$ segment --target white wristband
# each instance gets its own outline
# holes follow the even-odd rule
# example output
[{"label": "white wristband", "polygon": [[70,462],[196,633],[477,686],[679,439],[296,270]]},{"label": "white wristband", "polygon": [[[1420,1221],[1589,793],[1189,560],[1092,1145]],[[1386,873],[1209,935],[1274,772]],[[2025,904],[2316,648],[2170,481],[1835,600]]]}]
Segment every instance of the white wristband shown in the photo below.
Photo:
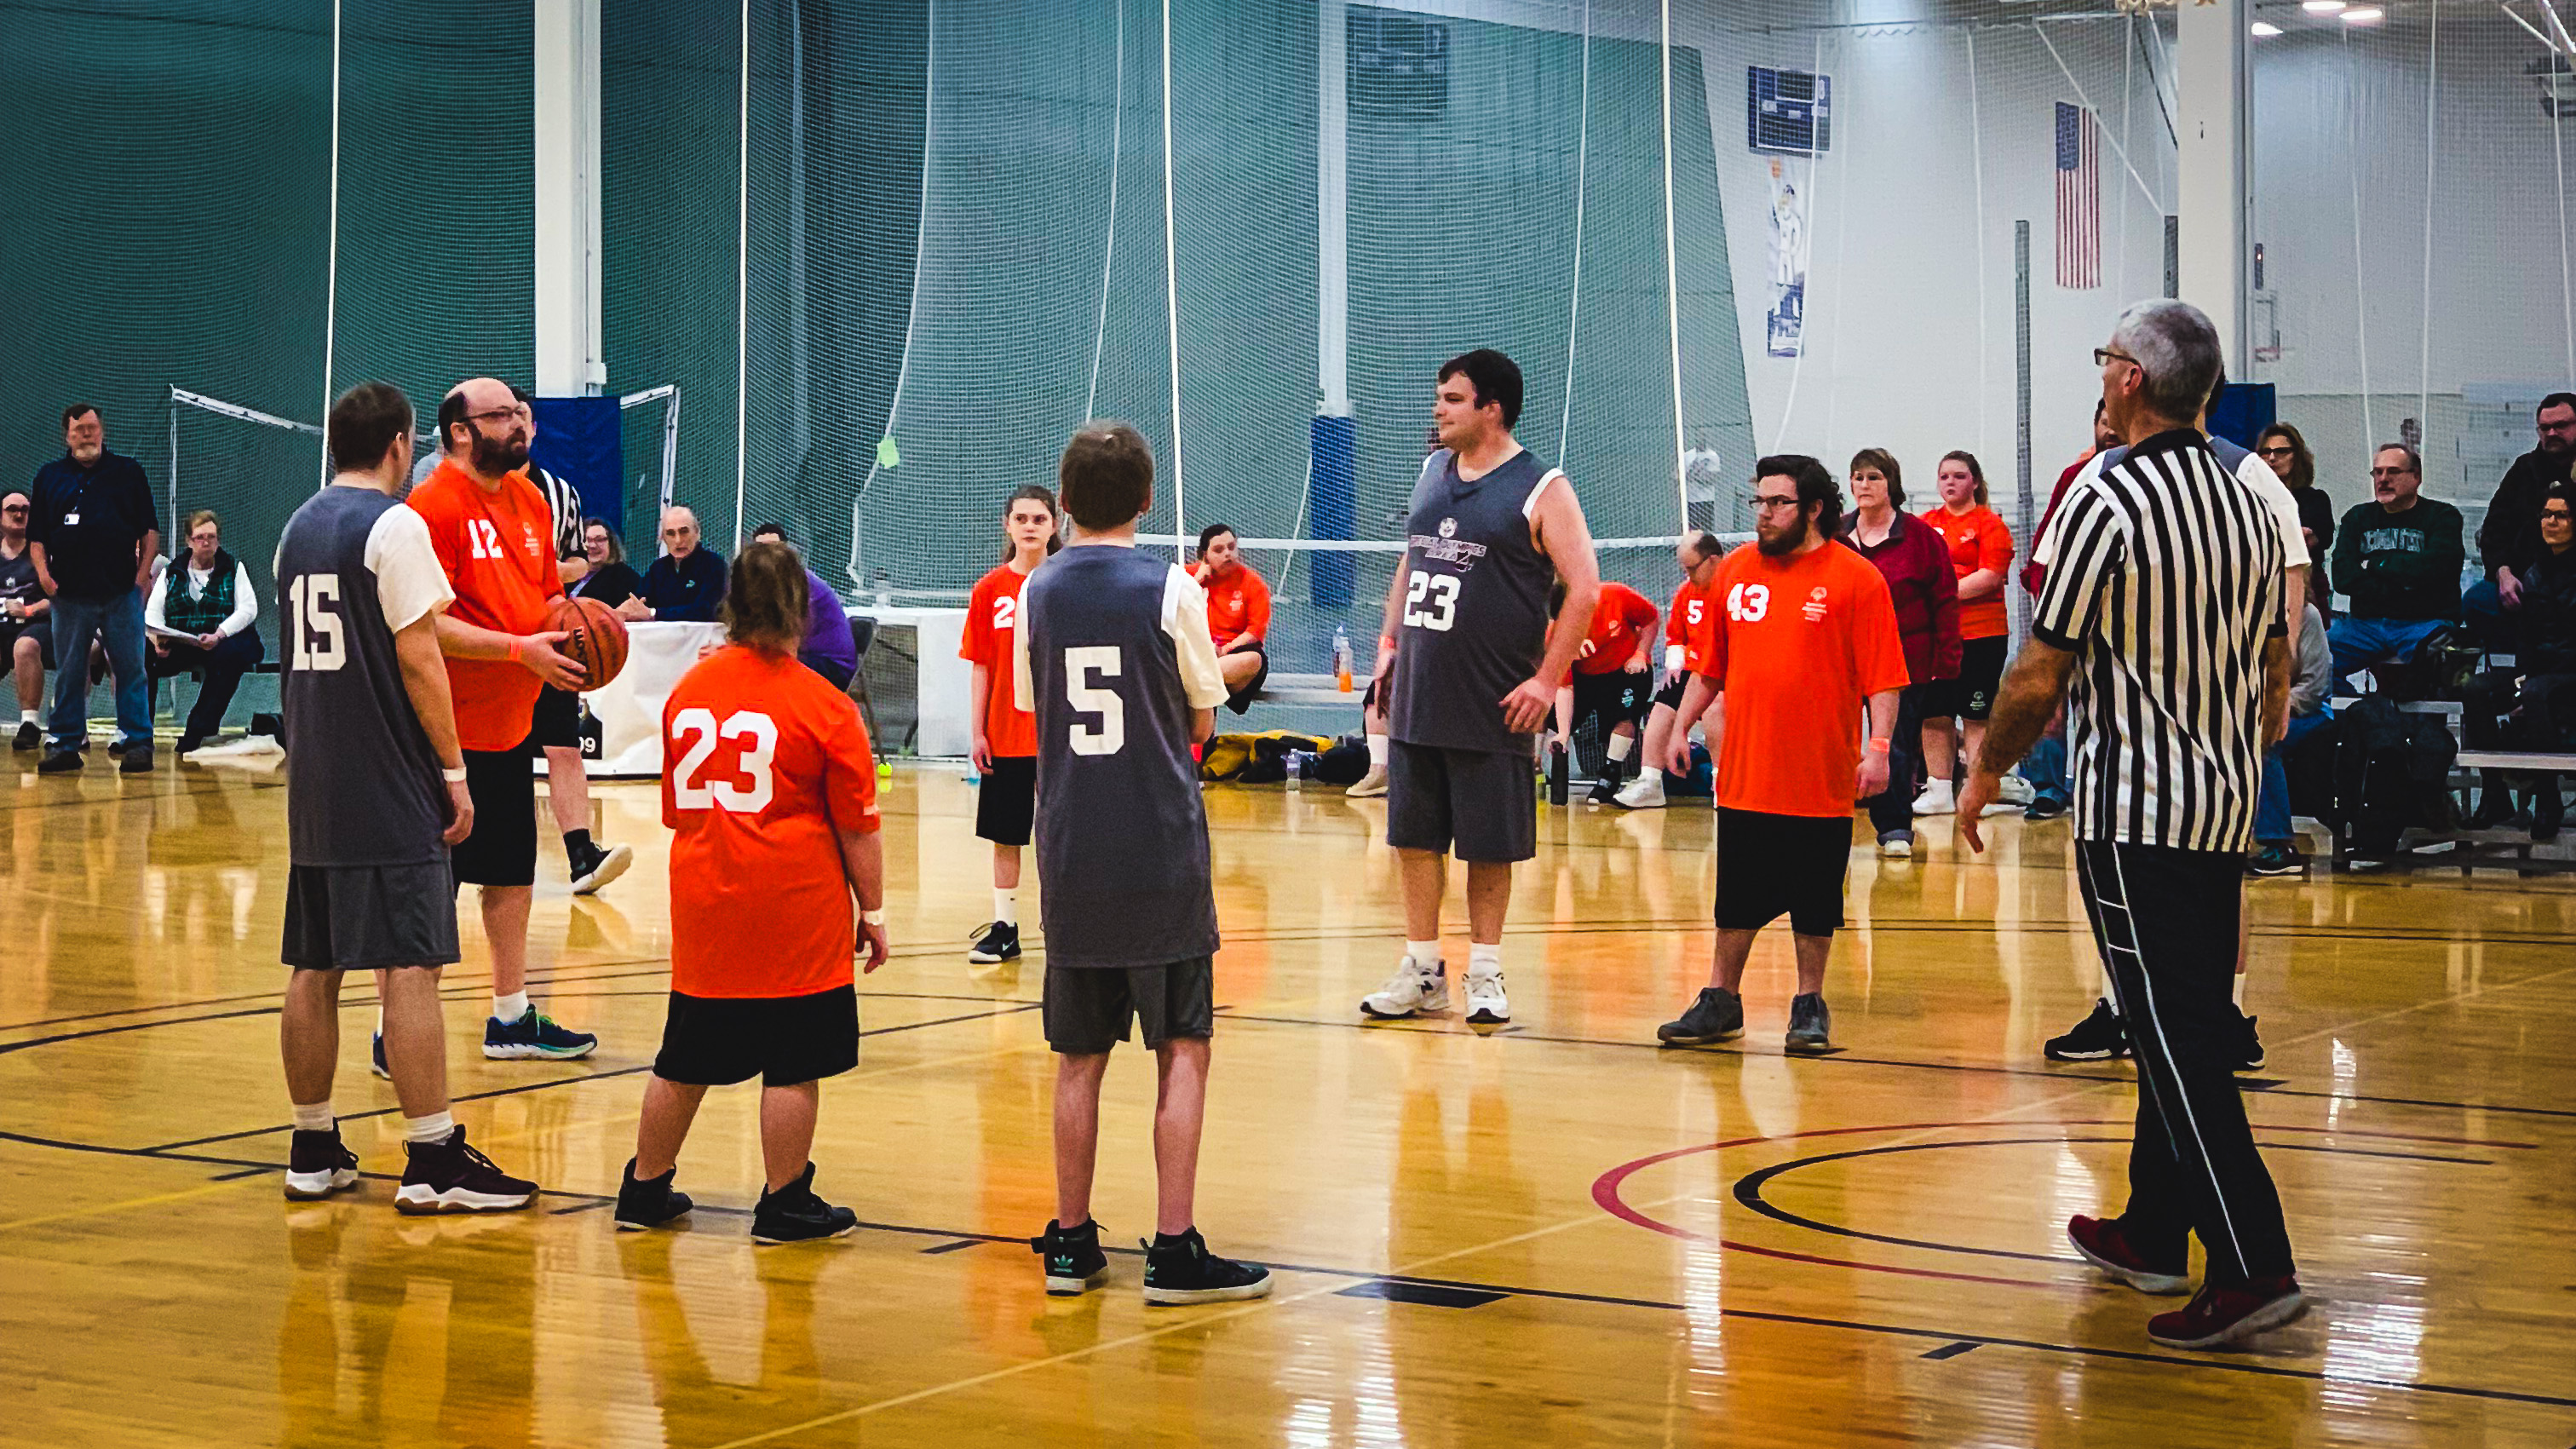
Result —
[{"label": "white wristband", "polygon": [[883,908],[877,909],[862,909],[861,918],[864,924],[872,926],[882,926],[886,924],[887,918],[887,913]]},{"label": "white wristband", "polygon": [[1684,647],[1677,645],[1668,645],[1665,650],[1665,667],[1668,673],[1681,673],[1685,659]]},{"label": "white wristband", "polygon": [[466,766],[460,765],[455,767],[445,768],[442,771],[443,778],[449,783],[464,783],[468,778],[468,772]]}]

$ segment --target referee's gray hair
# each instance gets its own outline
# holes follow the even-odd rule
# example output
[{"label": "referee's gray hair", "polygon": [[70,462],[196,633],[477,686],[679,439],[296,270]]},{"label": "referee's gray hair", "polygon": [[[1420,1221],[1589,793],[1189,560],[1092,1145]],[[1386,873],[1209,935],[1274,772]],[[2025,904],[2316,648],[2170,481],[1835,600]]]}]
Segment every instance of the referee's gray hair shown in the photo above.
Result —
[{"label": "referee's gray hair", "polygon": [[2212,323],[2199,308],[2175,299],[2153,299],[2132,304],[2120,315],[2112,335],[2112,344],[2134,359],[2143,372],[2142,391],[2144,401],[2162,419],[2188,423],[2199,415],[2222,368],[2220,343]]}]

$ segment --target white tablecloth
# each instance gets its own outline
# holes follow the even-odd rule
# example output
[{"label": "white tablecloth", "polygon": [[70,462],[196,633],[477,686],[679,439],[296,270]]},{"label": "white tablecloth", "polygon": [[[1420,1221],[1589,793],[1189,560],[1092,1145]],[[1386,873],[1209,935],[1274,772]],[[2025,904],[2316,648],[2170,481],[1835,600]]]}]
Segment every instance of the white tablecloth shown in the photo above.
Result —
[{"label": "white tablecloth", "polygon": [[662,709],[674,685],[694,665],[703,646],[724,642],[726,629],[717,623],[637,621],[627,624],[630,651],[625,667],[606,687],[584,694],[585,703],[602,727],[602,758],[586,762],[592,776],[660,776],[663,765],[660,728]]}]

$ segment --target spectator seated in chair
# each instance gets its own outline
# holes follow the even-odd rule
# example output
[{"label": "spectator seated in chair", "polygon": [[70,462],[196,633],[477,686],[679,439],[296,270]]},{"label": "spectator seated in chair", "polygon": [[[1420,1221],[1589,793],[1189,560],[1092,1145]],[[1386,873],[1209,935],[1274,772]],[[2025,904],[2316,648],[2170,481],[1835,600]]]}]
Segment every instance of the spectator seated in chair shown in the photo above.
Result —
[{"label": "spectator seated in chair", "polygon": [[[1654,604],[1632,588],[1614,581],[1602,583],[1587,633],[1565,683],[1558,686],[1554,710],[1555,732],[1549,748],[1571,756],[1574,734],[1589,722],[1604,748],[1604,763],[1589,796],[1590,804],[1613,804],[1640,730],[1654,703],[1654,652],[1659,614]],[[1561,580],[1550,591],[1548,612],[1551,623],[1563,608],[1568,594]]]},{"label": "spectator seated in chair", "polygon": [[614,610],[638,593],[642,579],[627,562],[623,543],[603,519],[592,517],[584,520],[582,538],[588,569],[582,577],[568,587],[568,593],[576,597],[593,598]]},{"label": "spectator seated in chair", "polygon": [[1226,704],[1239,715],[1246,713],[1268,677],[1267,636],[1272,610],[1272,595],[1265,581],[1243,558],[1236,530],[1226,524],[1213,524],[1201,530],[1199,559],[1190,570],[1205,592],[1210,631],[1218,652],[1219,669],[1230,695]]},{"label": "spectator seated in chair", "polygon": [[2292,821],[2286,754],[2313,732],[2331,723],[2331,667],[2327,628],[2314,602],[2301,600],[2305,615],[2291,681],[2287,729],[2284,738],[2266,748],[2254,832],[2258,849],[2248,862],[2255,875],[2287,875],[2301,868]]},{"label": "spectator seated in chair", "polygon": [[2521,565],[2540,555],[2539,513],[2545,496],[2571,479],[2571,465],[2576,465],[2576,394],[2560,392],[2547,395],[2535,409],[2536,447],[2513,461],[2494,492],[2477,538],[2486,578],[2466,591],[2462,600],[2464,620],[2481,644],[2492,650],[2512,650],[2519,641],[2519,594],[2528,582]]},{"label": "spectator seated in chair", "polygon": [[[805,572],[808,585],[808,623],[797,653],[800,661],[846,694],[858,669],[858,652],[854,632],[846,607],[827,581],[807,565]],[[795,548],[787,539],[782,525],[768,522],[753,530],[752,543],[773,542]],[[801,565],[801,549],[796,551]]]},{"label": "spectator seated in chair", "polygon": [[2330,626],[2331,666],[2340,691],[2355,692],[2350,678],[2356,670],[2376,665],[2409,662],[2428,637],[2457,624],[2461,616],[2460,576],[2465,562],[2461,513],[2449,504],[2421,498],[2420,458],[2411,446],[2388,443],[2375,450],[2372,467],[2373,499],[2348,510],[2338,527],[2331,570],[2333,581],[2352,601],[2349,611]]},{"label": "spectator seated in chair", "polygon": [[26,535],[33,501],[25,491],[13,490],[0,495],[0,616],[0,639],[14,676],[20,715],[13,746],[20,751],[40,750],[43,742],[41,711],[45,672],[54,667],[50,603],[38,578]]},{"label": "spectator seated in chair", "polygon": [[[2576,486],[2561,482],[2544,496],[2537,508],[2536,553],[2509,568],[2519,587],[2502,606],[2514,617],[2518,639],[2515,667],[2479,673],[2463,690],[2463,739],[2471,749],[2547,752],[2567,749],[2570,729],[2576,722],[2576,640]],[[2546,841],[2557,834],[2563,814],[2558,775],[2546,772],[2533,777],[2532,837]],[[2472,828],[2493,828],[2515,814],[2503,771],[2482,771],[2481,800],[2467,823]]]},{"label": "spectator seated in chair", "polygon": [[616,606],[621,616],[629,620],[714,622],[726,591],[726,566],[722,556],[704,547],[698,520],[690,508],[675,506],[665,511],[661,521],[661,537],[666,553],[648,566],[637,593]]},{"label": "spectator seated in chair", "polygon": [[211,510],[198,510],[187,519],[187,552],[157,578],[145,609],[151,687],[156,695],[160,679],[202,670],[202,686],[176,745],[182,757],[218,733],[242,678],[257,668],[265,656],[256,630],[257,598],[246,567],[221,547],[219,517]]}]

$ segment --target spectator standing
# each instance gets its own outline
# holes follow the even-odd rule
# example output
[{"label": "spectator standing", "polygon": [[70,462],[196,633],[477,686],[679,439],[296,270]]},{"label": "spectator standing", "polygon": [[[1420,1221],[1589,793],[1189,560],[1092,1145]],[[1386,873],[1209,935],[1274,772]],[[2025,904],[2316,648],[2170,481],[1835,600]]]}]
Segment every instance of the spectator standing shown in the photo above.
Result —
[{"label": "spectator standing", "polygon": [[244,676],[258,667],[264,657],[261,639],[255,629],[259,603],[246,567],[221,547],[221,521],[212,510],[198,510],[186,519],[188,552],[154,582],[144,614],[151,652],[149,671],[155,693],[159,679],[202,670],[202,686],[175,747],[183,757],[220,732],[224,717]]},{"label": "spectator standing", "polygon": [[2117,1219],[2071,1218],[2067,1236],[2085,1260],[2142,1293],[2188,1290],[2192,1236],[2207,1249],[2206,1279],[2186,1308],[2151,1318],[2147,1336],[2168,1347],[2214,1348],[2293,1320],[2304,1310],[2279,1197],[2252,1136],[2233,1070],[2244,1022],[2231,1000],[2244,868],[2266,742],[2277,737],[2290,676],[2283,604],[2287,550],[2269,499],[2222,464],[2194,423],[2219,372],[2219,338],[2204,314],[2186,303],[2159,299],[2130,306],[2097,354],[2108,419],[2130,445],[2116,464],[2071,488],[2043,545],[2048,570],[2028,640],[2007,684],[1957,814],[1968,843],[1982,851],[1978,812],[2065,697],[2074,758],[2077,883],[2130,1031],[2141,1080],[2125,1210]]},{"label": "spectator standing", "polygon": [[583,520],[581,544],[589,569],[568,591],[576,596],[595,599],[613,609],[635,595],[641,585],[641,578],[628,563],[622,541],[603,519],[594,517]]},{"label": "spectator standing", "polygon": [[1236,529],[1224,524],[1212,524],[1202,530],[1198,562],[1190,570],[1205,592],[1210,629],[1229,694],[1227,706],[1239,715],[1246,713],[1269,673],[1266,644],[1272,609],[1272,594],[1264,579],[1243,558]]},{"label": "spectator standing", "polygon": [[2461,600],[2465,618],[2491,647],[2510,647],[2514,640],[2512,610],[2523,584],[2520,565],[2539,557],[2542,546],[2537,522],[2543,499],[2552,489],[2568,482],[2576,459],[2576,393],[2556,392],[2545,397],[2535,411],[2536,446],[2509,465],[2492,498],[2477,539],[2487,579],[2469,589]]},{"label": "spectator standing", "polygon": [[774,542],[786,545],[795,553],[807,582],[807,624],[797,652],[798,660],[846,693],[858,667],[855,637],[845,605],[826,580],[807,565],[801,552],[788,542],[782,525],[770,523],[754,529],[752,542]]},{"label": "spectator standing", "polygon": [[[1962,647],[1960,666],[1952,679],[1935,682],[1923,705],[1922,739],[1928,779],[1912,810],[1918,816],[1940,816],[1954,810],[1954,766],[1964,759],[1964,769],[1972,772],[2009,647],[2009,623],[2002,590],[2015,548],[2009,528],[1992,509],[1982,467],[1972,453],[1954,450],[1942,457],[1935,477],[1941,504],[1920,517],[1942,536],[1954,565]],[[2017,779],[2008,783],[2004,802],[2025,806],[2035,797],[2031,787]]]},{"label": "spectator standing", "polygon": [[617,606],[621,615],[630,620],[714,622],[727,585],[724,559],[702,546],[702,535],[694,511],[677,505],[665,511],[661,521],[661,539],[666,552],[646,569],[636,595]]},{"label": "spectator standing", "polygon": [[2460,576],[2465,562],[2460,512],[2449,504],[2421,498],[2420,460],[2413,447],[2395,442],[2377,448],[2372,463],[2373,500],[2356,505],[2343,516],[2337,534],[2331,573],[2353,602],[2347,616],[2329,626],[2333,668],[2341,687],[2349,693],[2353,671],[2375,664],[2408,661],[2428,636],[2461,618]]},{"label": "spectator standing", "polygon": [[[147,773],[154,765],[144,638],[144,596],[160,546],[157,514],[143,470],[134,459],[104,449],[102,416],[92,404],[76,403],[62,409],[67,453],[38,471],[28,534],[39,583],[51,597],[55,659],[86,662],[93,637],[103,638],[113,679],[124,773]],[[65,773],[82,769],[81,748],[86,742],[89,677],[87,667],[58,668],[51,722],[53,750],[39,766],[40,773]]]},{"label": "spectator standing", "polygon": [[43,738],[39,716],[45,670],[53,668],[51,605],[38,579],[27,533],[33,498],[26,492],[12,491],[0,496],[0,639],[14,675],[20,712],[13,748],[21,752],[39,749]]},{"label": "spectator standing", "polygon": [[1905,859],[1913,855],[1912,802],[1922,751],[1921,731],[1925,705],[1939,681],[1957,678],[1962,654],[1955,572],[1946,539],[1922,520],[1906,516],[1900,466],[1890,452],[1872,447],[1853,456],[1848,476],[1855,507],[1839,537],[1880,569],[1893,599],[1909,681],[1900,695],[1890,741],[1887,788],[1866,800],[1882,858]]}]

